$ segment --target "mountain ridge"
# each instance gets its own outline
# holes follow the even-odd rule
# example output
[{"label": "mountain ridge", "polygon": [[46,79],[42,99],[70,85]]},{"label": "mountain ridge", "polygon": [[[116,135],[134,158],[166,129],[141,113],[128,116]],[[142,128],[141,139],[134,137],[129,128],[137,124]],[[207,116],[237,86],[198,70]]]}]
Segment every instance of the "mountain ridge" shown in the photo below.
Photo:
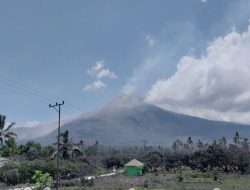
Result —
[{"label": "mountain ridge", "polygon": [[[94,143],[97,139],[101,144],[112,145],[121,145],[140,144],[147,139],[151,144],[160,145],[168,144],[177,139],[184,139],[191,135],[195,139],[201,139],[209,141],[222,137],[231,138],[236,131],[248,136],[250,135],[250,127],[249,125],[218,121],[214,121],[197,117],[177,113],[165,110],[156,106],[144,103],[140,98],[120,96],[115,100],[95,112],[79,117],[63,124],[60,131],[68,130],[73,139],[77,141],[82,140],[88,143]],[[49,144],[55,141],[57,134],[57,129],[55,129],[47,134],[32,139],[43,144]]]}]

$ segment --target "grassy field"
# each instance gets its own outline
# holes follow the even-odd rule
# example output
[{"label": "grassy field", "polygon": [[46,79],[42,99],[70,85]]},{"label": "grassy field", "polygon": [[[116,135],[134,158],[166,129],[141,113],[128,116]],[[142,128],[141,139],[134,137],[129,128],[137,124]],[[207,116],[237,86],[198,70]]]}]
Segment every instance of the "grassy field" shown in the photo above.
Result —
[{"label": "grassy field", "polygon": [[[170,190],[212,190],[216,187],[218,187],[222,190],[250,190],[250,175],[231,174],[217,173],[209,172],[205,173],[189,170],[182,170],[182,172],[170,172],[164,173],[160,172],[152,173],[147,173],[142,176],[136,177],[130,177],[119,174],[115,176],[103,177],[98,179],[94,179],[94,185],[90,187],[86,187],[80,186],[79,180],[75,179],[79,183],[68,183],[68,185],[58,188],[61,190],[112,190],[127,190],[133,188],[136,190],[161,189]],[[30,185],[25,184],[21,185],[15,186],[15,188],[19,187],[32,186]],[[12,187],[1,187],[0,189],[9,189]],[[180,175],[182,179],[180,182]],[[214,179],[216,175],[216,180]]]},{"label": "grassy field", "polygon": [[217,187],[228,190],[250,190],[250,175],[245,175],[231,174],[227,175],[223,174],[218,174],[218,179],[215,181],[213,176],[209,174],[205,173],[193,172],[187,171],[189,172],[183,172],[182,177],[183,175],[183,181],[179,181],[179,174],[171,173],[164,174],[162,173],[146,174],[140,177],[128,177],[121,174],[116,176],[102,178],[94,180],[94,186],[90,187],[63,187],[59,190],[70,190],[83,189],[94,190],[117,189],[123,190],[133,188],[137,190],[157,189],[176,190],[206,190],[213,189]]}]

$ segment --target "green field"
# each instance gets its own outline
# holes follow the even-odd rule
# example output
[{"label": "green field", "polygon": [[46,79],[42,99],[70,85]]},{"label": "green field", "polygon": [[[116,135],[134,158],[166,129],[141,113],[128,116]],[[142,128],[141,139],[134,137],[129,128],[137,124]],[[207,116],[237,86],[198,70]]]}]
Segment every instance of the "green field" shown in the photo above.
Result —
[{"label": "green field", "polygon": [[246,190],[250,189],[250,175],[245,175],[231,174],[227,175],[223,174],[219,174],[216,182],[213,177],[206,173],[199,173],[193,172],[187,171],[189,172],[184,172],[183,177],[183,181],[179,182],[178,179],[179,174],[171,173],[164,174],[160,173],[150,174],[146,174],[140,177],[128,177],[121,174],[116,176],[102,178],[94,180],[94,186],[90,187],[63,187],[59,190],[67,190],[86,189],[90,190],[115,189],[119,189],[123,190],[133,188],[137,190],[157,189],[176,190],[206,190],[213,189],[217,187],[228,190]]}]

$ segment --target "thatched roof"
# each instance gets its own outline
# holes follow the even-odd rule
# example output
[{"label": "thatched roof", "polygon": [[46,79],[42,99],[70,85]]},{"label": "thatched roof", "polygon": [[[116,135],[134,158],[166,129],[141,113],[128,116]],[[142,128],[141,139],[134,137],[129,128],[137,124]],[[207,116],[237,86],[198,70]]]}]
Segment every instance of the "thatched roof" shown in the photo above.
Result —
[{"label": "thatched roof", "polygon": [[135,159],[134,159],[132,160],[126,164],[124,165],[127,166],[133,166],[142,167],[145,165],[139,161]]}]

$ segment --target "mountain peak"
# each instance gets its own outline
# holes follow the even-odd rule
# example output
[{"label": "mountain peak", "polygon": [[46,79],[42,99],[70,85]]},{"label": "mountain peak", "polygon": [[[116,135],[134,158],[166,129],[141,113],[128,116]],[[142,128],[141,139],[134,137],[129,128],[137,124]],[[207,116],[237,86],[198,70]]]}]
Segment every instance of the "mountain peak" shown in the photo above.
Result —
[{"label": "mountain peak", "polygon": [[122,93],[124,94],[121,94],[113,100],[111,101],[107,104],[106,104],[105,108],[130,108],[144,104],[143,99],[143,98],[136,95],[129,95]]}]

